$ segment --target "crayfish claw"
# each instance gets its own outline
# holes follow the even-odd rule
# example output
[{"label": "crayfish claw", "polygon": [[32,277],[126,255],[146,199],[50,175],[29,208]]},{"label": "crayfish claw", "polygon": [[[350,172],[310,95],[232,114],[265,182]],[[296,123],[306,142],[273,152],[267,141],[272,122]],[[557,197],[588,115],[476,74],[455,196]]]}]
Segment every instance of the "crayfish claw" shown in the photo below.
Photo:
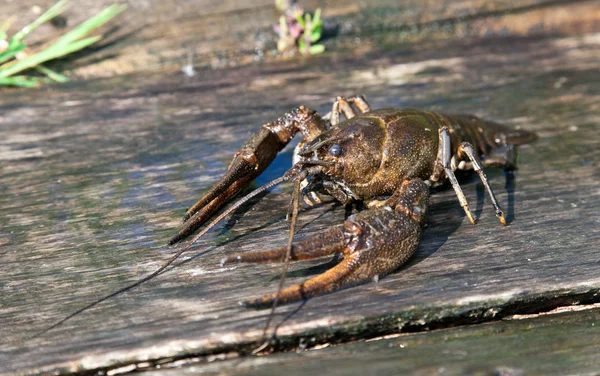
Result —
[{"label": "crayfish claw", "polygon": [[322,132],[325,126],[323,122],[316,112],[303,106],[300,106],[272,122],[264,124],[261,129],[252,135],[235,155],[227,171],[219,181],[191,207],[187,210],[183,218],[184,226],[178,233],[169,240],[169,244],[174,244],[187,237],[200,227],[229,201],[235,195],[264,171],[298,131],[302,131],[306,141],[310,140]]},{"label": "crayfish claw", "polygon": [[186,212],[183,218],[184,226],[178,233],[169,240],[169,244],[174,244],[184,239],[200,227],[220,209],[234,196],[261,173],[271,162],[281,148],[281,142],[276,135],[266,128],[263,128],[252,136],[236,154],[228,169],[222,178],[190,208]]},{"label": "crayfish claw", "polygon": [[[420,179],[405,181],[389,201],[390,205],[363,211],[349,217],[342,226],[337,226],[320,235],[293,245],[290,256],[291,261],[320,257],[339,252],[343,253],[343,260],[338,264],[324,273],[299,284],[291,286],[280,291],[263,297],[242,302],[245,307],[264,308],[272,305],[275,300],[282,304],[305,299],[359,284],[375,280],[394,271],[414,253],[418,246],[429,203],[429,187]],[[282,247],[274,250],[238,254],[227,257],[226,262],[266,262],[281,261],[288,247]]]},{"label": "crayfish claw", "polygon": [[347,286],[346,280],[359,265],[358,259],[358,255],[351,255],[343,260],[337,265],[318,276],[310,279],[302,283],[288,287],[277,293],[270,294],[263,297],[242,302],[243,306],[251,308],[264,308],[272,306],[273,302],[277,296],[277,302],[284,304],[290,302],[297,301],[309,298],[313,296],[320,295],[334,291]]},{"label": "crayfish claw", "polygon": [[[291,261],[307,260],[331,255],[342,251],[344,247],[344,240],[343,225],[338,225],[320,234],[292,245],[290,257]],[[241,253],[225,257],[222,261],[221,265],[236,263],[278,263],[282,261],[287,251],[287,245],[276,249]]]}]

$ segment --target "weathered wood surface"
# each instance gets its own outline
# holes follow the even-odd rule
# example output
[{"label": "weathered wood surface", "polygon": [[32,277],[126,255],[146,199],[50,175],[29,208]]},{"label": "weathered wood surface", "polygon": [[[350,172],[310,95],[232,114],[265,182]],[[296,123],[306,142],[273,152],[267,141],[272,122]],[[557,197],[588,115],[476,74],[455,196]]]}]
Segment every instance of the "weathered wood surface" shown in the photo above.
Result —
[{"label": "weathered wood surface", "polygon": [[[449,112],[466,112],[536,131],[541,139],[523,149],[513,189],[504,190],[505,177],[497,171],[487,172],[512,223],[505,229],[498,224],[487,200],[478,192],[476,179],[465,179],[464,190],[477,210],[478,225],[469,226],[451,190],[435,194],[428,227],[417,255],[400,271],[378,282],[279,308],[276,317],[283,348],[293,348],[298,344],[333,343],[405,331],[415,331],[495,320],[516,313],[535,313],[563,305],[592,303],[600,300],[598,185],[600,84],[598,57],[600,53],[600,28],[592,22],[577,23],[578,18],[599,20],[598,2],[584,2],[573,5],[554,4],[544,8],[547,15],[566,14],[551,28],[533,36],[501,31],[503,23],[518,17],[526,26],[527,14],[496,17],[489,36],[419,39],[419,43],[402,42],[386,33],[366,40],[364,50],[328,53],[311,59],[268,62],[220,70],[200,70],[195,77],[187,77],[175,70],[148,71],[105,79],[76,82],[32,91],[3,90],[0,108],[0,253],[0,373],[74,372],[165,361],[197,355],[235,353],[249,350],[260,337],[268,312],[247,310],[236,305],[239,300],[275,290],[279,266],[219,267],[219,262],[226,253],[285,244],[287,232],[284,219],[289,187],[284,187],[239,212],[224,225],[209,233],[177,267],[134,291],[98,306],[34,341],[27,337],[92,301],[154,271],[175,249],[164,245],[177,228],[184,210],[224,171],[232,154],[258,125],[301,103],[326,112],[334,95],[365,94],[375,107],[416,107]],[[344,219],[343,209],[331,204],[302,212],[300,238]],[[327,260],[294,265],[288,283],[298,282],[330,265]],[[283,172],[291,163],[291,149],[287,149],[259,181],[264,182]]]},{"label": "weathered wood surface", "polygon": [[221,356],[225,361],[216,361],[218,357],[210,358],[211,362],[206,363],[206,359],[188,359],[162,365],[160,371],[150,370],[140,373],[145,376],[156,375],[166,376],[175,375],[299,375],[398,375],[504,375],[511,376],[534,375],[574,375],[597,374],[597,366],[600,362],[598,350],[600,346],[600,311],[596,309],[583,312],[554,314],[537,317],[511,317],[511,320],[416,334],[400,334],[338,346],[324,347],[308,351],[273,354],[266,357],[249,357],[242,359],[227,359],[227,355]]}]

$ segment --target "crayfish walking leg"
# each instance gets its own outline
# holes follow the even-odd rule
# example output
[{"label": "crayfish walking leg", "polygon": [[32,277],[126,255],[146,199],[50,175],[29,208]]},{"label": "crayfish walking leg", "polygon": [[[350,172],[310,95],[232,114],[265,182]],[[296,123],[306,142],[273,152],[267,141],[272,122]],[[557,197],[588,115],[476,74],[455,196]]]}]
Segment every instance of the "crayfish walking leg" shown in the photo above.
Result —
[{"label": "crayfish walking leg", "polygon": [[460,203],[471,223],[475,225],[475,220],[471,212],[466,198],[459,184],[454,172],[456,161],[456,157],[461,158],[465,156],[469,159],[473,168],[478,174],[490,197],[495,210],[496,215],[502,224],[506,226],[506,220],[492,189],[484,173],[477,155],[475,154],[473,146],[467,142],[463,142],[459,147],[455,157],[452,153],[451,140],[449,129],[446,127],[439,128],[439,145],[438,156],[435,169],[430,180],[435,181],[439,178],[442,169],[444,171],[458,198]]},{"label": "crayfish walking leg", "polygon": [[372,109],[363,96],[357,95],[347,99],[338,95],[332,106],[332,109],[330,113],[327,114],[322,118],[330,120],[331,125],[333,126],[337,125],[340,121],[340,114],[342,114],[348,119],[350,119],[357,115],[354,109],[351,105],[353,104],[356,106],[360,113],[367,113]]}]

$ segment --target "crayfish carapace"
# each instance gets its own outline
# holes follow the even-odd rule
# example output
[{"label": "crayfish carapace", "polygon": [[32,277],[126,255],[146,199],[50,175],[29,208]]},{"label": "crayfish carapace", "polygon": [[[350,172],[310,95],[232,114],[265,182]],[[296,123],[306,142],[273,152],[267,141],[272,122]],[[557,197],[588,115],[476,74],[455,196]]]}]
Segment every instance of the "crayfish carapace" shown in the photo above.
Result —
[{"label": "crayfish carapace", "polygon": [[[315,111],[302,106],[265,125],[251,137],[235,155],[225,175],[197,202],[186,213],[183,227],[168,243],[174,244],[190,235],[209,219],[243,188],[261,174],[298,132],[304,137],[295,149],[293,166],[285,174],[239,200],[209,224],[155,272],[142,279],[82,308],[43,331],[47,331],[101,302],[133,288],[161,273],[199,238],[229,213],[259,193],[284,181],[294,181],[294,191],[289,210],[290,235],[287,246],[276,249],[232,255],[224,259],[222,263],[241,262],[284,262],[284,272],[277,292],[245,303],[250,306],[262,306],[299,300],[375,279],[394,271],[414,253],[419,243],[429,204],[429,188],[449,180],[469,220],[475,222],[463,193],[454,174],[456,169],[472,169],[477,172],[490,197],[497,217],[506,226],[506,221],[483,171],[484,166],[511,170],[516,168],[516,145],[530,142],[536,138],[536,134],[522,130],[512,130],[502,125],[472,116],[451,116],[416,109],[388,109],[372,110],[362,95],[349,98],[337,97],[330,113],[322,117]],[[363,210],[347,218],[345,222],[312,238],[293,244],[293,237],[300,195],[310,205],[320,202],[322,195],[332,196],[343,204],[361,203]],[[281,289],[289,261],[317,258],[340,253],[344,257],[339,264],[322,274],[297,285]],[[347,120],[340,121],[342,114]]]}]

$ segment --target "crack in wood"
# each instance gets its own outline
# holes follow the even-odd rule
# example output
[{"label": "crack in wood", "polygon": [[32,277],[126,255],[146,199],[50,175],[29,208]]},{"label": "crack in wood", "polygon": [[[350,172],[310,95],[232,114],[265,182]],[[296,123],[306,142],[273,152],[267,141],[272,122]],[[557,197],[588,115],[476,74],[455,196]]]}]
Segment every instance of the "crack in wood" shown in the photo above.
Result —
[{"label": "crack in wood", "polygon": [[558,314],[575,310],[594,309],[600,307],[600,289],[596,288],[583,292],[572,294],[570,290],[549,291],[539,295],[525,296],[526,299],[513,298],[503,304],[497,305],[490,304],[472,308],[461,306],[408,311],[346,323],[329,330],[313,330],[277,338],[268,351],[252,355],[259,343],[253,342],[240,343],[233,346],[218,347],[205,352],[191,353],[184,356],[152,359],[142,362],[124,363],[109,367],[104,367],[77,372],[64,373],[65,376],[88,376],[98,374],[115,375],[155,369],[166,369],[253,356],[263,356],[275,353],[316,350],[334,345],[342,345],[362,341],[369,341],[394,338],[404,335],[434,331],[502,321],[530,319],[549,314]]}]

